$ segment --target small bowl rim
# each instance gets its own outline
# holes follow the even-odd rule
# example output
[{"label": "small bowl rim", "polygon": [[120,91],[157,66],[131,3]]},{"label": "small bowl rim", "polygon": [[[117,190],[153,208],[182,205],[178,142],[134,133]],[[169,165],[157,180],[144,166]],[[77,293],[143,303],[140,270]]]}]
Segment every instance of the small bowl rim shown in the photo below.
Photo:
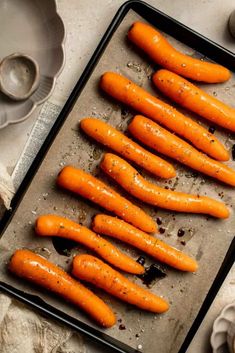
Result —
[{"label": "small bowl rim", "polygon": [[[0,87],[2,92],[10,98],[17,101],[25,100],[31,96],[35,91],[38,87],[40,82],[40,70],[38,62],[31,56],[23,53],[16,52],[4,57],[0,64]],[[5,63],[10,60],[14,59],[15,58],[24,58],[31,62],[33,64],[35,71],[34,81],[29,91],[23,95],[16,95],[9,91],[2,82],[2,70]]]}]

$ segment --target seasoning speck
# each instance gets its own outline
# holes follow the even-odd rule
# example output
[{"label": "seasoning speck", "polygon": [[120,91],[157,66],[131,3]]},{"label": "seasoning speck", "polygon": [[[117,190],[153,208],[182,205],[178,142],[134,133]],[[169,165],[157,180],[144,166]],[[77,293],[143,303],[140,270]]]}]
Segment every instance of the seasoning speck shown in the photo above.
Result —
[{"label": "seasoning speck", "polygon": [[177,235],[179,236],[177,237],[181,237],[184,236],[185,232],[181,227],[178,231]]},{"label": "seasoning speck", "polygon": [[43,193],[42,195],[44,200],[46,200],[48,195],[48,193]]},{"label": "seasoning speck", "polygon": [[156,221],[158,225],[162,225],[162,218],[160,217],[158,217]]},{"label": "seasoning speck", "polygon": [[133,62],[131,62],[131,61],[127,63],[127,67],[131,69],[135,72],[137,72],[137,73],[142,71],[142,69],[140,65],[140,64]]},{"label": "seasoning speck", "polygon": [[119,330],[126,330],[126,326],[124,324],[120,324],[119,326]]},{"label": "seasoning speck", "polygon": [[159,230],[160,234],[164,234],[166,229],[162,227],[160,227]]},{"label": "seasoning speck", "polygon": [[215,130],[216,130],[214,126],[210,126],[208,130],[211,134],[214,134]]},{"label": "seasoning speck", "polygon": [[198,173],[196,172],[191,172],[193,173],[189,173],[185,174],[185,177],[188,178],[194,178],[198,177]]},{"label": "seasoning speck", "polygon": [[142,256],[141,256],[135,261],[138,263],[143,266],[145,263],[145,258]]},{"label": "seasoning speck", "polygon": [[137,347],[138,350],[141,350],[143,348],[141,344],[140,343]]}]

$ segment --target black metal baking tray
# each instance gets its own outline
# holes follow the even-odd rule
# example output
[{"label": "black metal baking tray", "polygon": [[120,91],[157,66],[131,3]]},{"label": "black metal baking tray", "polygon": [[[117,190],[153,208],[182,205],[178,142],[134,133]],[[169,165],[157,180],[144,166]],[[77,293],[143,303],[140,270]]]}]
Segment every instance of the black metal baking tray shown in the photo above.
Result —
[{"label": "black metal baking tray", "polygon": [[[231,52],[211,41],[149,5],[141,1],[132,0],[125,3],[118,11],[107,30],[75,87],[63,109],[31,166],[12,202],[12,206],[11,210],[6,212],[0,224],[0,234],[2,234],[9,223],[26,191],[51,145],[83,89],[106,47],[111,39],[115,31],[126,15],[131,10],[142,16],[145,20],[154,25],[157,23],[157,28],[174,37],[189,46],[196,49],[206,56],[222,64],[235,72],[235,55]],[[47,304],[39,298],[27,294],[2,282],[0,282],[0,290],[1,290],[30,305],[41,312],[66,324],[96,341],[101,343],[110,348],[115,352],[122,352],[133,353],[138,351],[97,330],[84,323],[74,319],[62,312]],[[216,295],[227,274],[235,260],[235,241],[234,239],[212,286],[211,287],[201,308],[181,347],[179,353],[185,352],[199,326]]]}]

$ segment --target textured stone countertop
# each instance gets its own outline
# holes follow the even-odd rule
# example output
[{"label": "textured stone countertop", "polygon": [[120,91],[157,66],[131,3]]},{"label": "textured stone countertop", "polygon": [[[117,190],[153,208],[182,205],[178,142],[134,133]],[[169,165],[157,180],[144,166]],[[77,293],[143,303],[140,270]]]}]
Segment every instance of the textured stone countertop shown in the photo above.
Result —
[{"label": "textured stone countertop", "polygon": [[[59,79],[65,90],[69,92],[78,79],[82,71],[105,30],[118,8],[125,1],[119,0],[58,0],[58,10],[64,21],[67,29],[66,50],[66,65],[64,70]],[[159,9],[218,43],[234,52],[235,50],[235,41],[227,34],[226,26],[229,14],[235,9],[235,4],[233,0],[150,0],[148,2]],[[187,353],[206,353],[210,352],[209,343],[209,338],[214,320],[225,305],[231,302],[235,299],[235,265],[231,270],[201,326],[189,348]],[[13,126],[8,127],[0,132],[0,161],[5,163],[10,173],[13,169],[18,159],[32,127],[37,117],[38,111],[36,111],[33,116],[23,123]],[[87,350],[89,353],[104,352],[103,348],[101,349],[88,343]],[[76,68],[76,72],[70,70],[71,65]],[[9,150],[9,142],[12,146]]]}]

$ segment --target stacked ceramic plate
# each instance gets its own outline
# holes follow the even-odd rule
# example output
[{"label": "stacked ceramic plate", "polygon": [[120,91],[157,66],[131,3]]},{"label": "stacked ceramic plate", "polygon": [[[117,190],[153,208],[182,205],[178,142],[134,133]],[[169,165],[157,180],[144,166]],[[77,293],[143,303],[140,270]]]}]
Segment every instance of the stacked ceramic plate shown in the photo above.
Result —
[{"label": "stacked ceramic plate", "polygon": [[29,98],[21,101],[15,101],[6,96],[4,93],[0,93],[0,129],[10,124],[25,120],[31,114],[35,107],[45,101],[52,92],[57,78],[63,67],[64,61],[64,50],[63,46],[65,34],[63,22],[57,12],[55,0],[0,0],[0,31],[1,35],[0,48],[0,60],[9,55],[16,53],[20,53],[32,57],[38,64],[40,72],[40,79],[38,87]]},{"label": "stacked ceramic plate", "polygon": [[226,306],[223,310],[220,315],[215,321],[213,327],[213,332],[211,338],[211,344],[213,349],[213,353],[235,353],[235,303]]}]

